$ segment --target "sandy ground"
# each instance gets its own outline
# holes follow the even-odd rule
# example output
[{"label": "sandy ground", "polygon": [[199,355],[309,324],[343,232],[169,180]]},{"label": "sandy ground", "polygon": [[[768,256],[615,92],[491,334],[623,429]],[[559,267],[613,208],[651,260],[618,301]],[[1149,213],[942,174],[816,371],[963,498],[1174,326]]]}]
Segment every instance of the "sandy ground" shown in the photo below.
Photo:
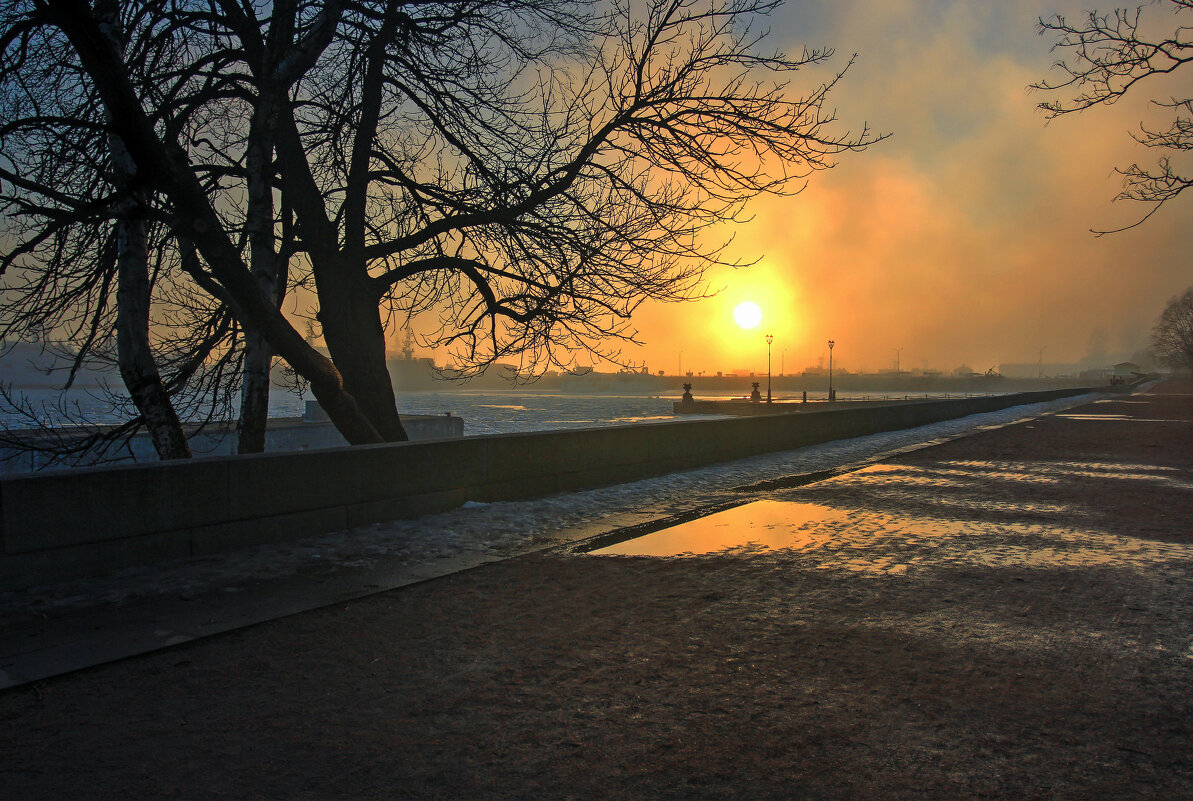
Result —
[{"label": "sandy ground", "polygon": [[747,545],[686,557],[601,556],[562,550],[531,555],[0,693],[0,787],[5,798],[467,799],[866,798],[1192,798],[1193,773],[1193,386],[1170,383],[1151,394],[1122,397],[959,439],[800,488],[764,485],[742,495],[743,502],[772,502],[732,510],[743,540],[774,539],[782,550]]}]

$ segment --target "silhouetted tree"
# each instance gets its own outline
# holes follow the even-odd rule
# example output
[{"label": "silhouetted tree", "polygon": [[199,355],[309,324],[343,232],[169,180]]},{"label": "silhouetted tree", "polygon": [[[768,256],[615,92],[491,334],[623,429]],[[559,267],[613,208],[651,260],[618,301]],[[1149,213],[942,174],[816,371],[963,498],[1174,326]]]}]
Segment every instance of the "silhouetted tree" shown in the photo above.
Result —
[{"label": "silhouetted tree", "polygon": [[1159,318],[1153,330],[1152,341],[1157,360],[1176,368],[1193,373],[1193,286],[1181,295],[1171,300]]},{"label": "silhouetted tree", "polygon": [[[108,133],[109,176],[114,189],[112,212],[115,217],[116,305],[117,356],[122,379],[149,432],[160,459],[189,458],[191,454],[180,420],[161,378],[153,352],[149,334],[151,295],[149,264],[146,191],[138,183],[136,166],[119,137]],[[125,44],[118,3],[113,0],[96,0],[95,12],[112,49],[124,53]]]},{"label": "silhouetted tree", "polygon": [[[1057,36],[1055,48],[1067,51],[1067,56],[1053,65],[1064,74],[1060,80],[1047,80],[1034,84],[1032,88],[1070,92],[1069,99],[1040,103],[1040,107],[1050,118],[1116,102],[1126,94],[1146,91],[1138,88],[1162,76],[1179,73],[1185,76],[1193,59],[1193,0],[1164,0],[1157,5],[1168,7],[1176,21],[1171,33],[1150,35],[1141,31],[1141,6],[1132,11],[1117,9],[1108,14],[1090,10],[1079,23],[1070,23],[1063,15],[1039,20],[1039,32]],[[1142,123],[1134,138],[1142,144],[1159,150],[1162,154],[1153,168],[1133,164],[1119,171],[1123,178],[1123,190],[1117,198],[1150,204],[1154,207],[1127,229],[1141,223],[1193,184],[1193,178],[1172,160],[1193,150],[1193,96],[1188,95],[1189,80],[1184,81],[1184,95],[1152,100],[1156,105],[1173,110],[1173,120],[1167,128],[1153,129]]]},{"label": "silhouetted tree", "polygon": [[[862,149],[878,137],[837,132],[824,102],[838,75],[796,97],[787,85],[793,72],[829,59],[831,50],[806,51],[796,58],[762,51],[758,22],[779,0],[662,0],[601,4],[563,0],[445,0],[439,3],[282,0],[263,6],[228,0],[125,3],[124,26],[131,39],[153,41],[161,59],[135,64],[102,36],[101,23],[84,0],[18,0],[6,23],[6,51],[42,45],[60,54],[60,67],[82,76],[81,91],[107,115],[103,130],[121,140],[154,207],[180,274],[231,310],[240,328],[286,360],[306,381],[350,443],[405,439],[385,362],[386,327],[427,311],[442,321],[431,341],[451,347],[456,363],[475,371],[514,353],[531,369],[570,364],[574,353],[634,338],[630,316],[645,299],[677,300],[700,295],[703,270],[723,261],[724,243],[709,230],[737,217],[748,199],[760,193],[792,193],[842,151]],[[330,361],[314,349],[279,310],[278,297],[287,280],[312,288]],[[13,167],[5,178],[16,196],[35,195],[54,212],[49,187]],[[18,72],[30,84],[50,84],[56,74]],[[98,184],[103,170],[88,164],[80,170]]]},{"label": "silhouetted tree", "polygon": [[[87,89],[85,80],[61,48],[37,36],[35,24],[6,26],[14,17],[4,16],[3,55],[0,59],[0,203],[5,221],[0,267],[5,275],[0,320],[5,337],[36,339],[51,332],[70,341],[63,354],[72,365],[63,383],[69,387],[77,370],[88,360],[117,364],[134,406],[132,426],[91,427],[91,433],[49,450],[63,454],[85,449],[101,453],[145,425],[161,458],[190,456],[174,402],[180,402],[189,416],[218,408],[215,391],[228,374],[225,358],[213,353],[235,330],[229,312],[208,296],[171,284],[159,208],[120,139],[111,133],[106,110]],[[126,42],[117,4],[106,0],[96,3],[96,17],[109,47],[137,63],[160,63],[161,50],[142,38]],[[157,344],[151,343],[150,313],[156,286],[157,315],[152,328]],[[28,78],[38,76],[55,76],[51,85]],[[88,422],[68,414],[73,423]],[[112,396],[114,407],[125,405]]]},{"label": "silhouetted tree", "polygon": [[[15,3],[0,12],[3,47],[0,76],[4,104],[0,108],[0,188],[7,224],[0,263],[6,276],[1,316],[4,334],[24,339],[29,332],[50,331],[68,340],[76,368],[85,361],[117,361],[128,390],[162,457],[188,455],[173,405],[180,405],[187,420],[226,416],[231,393],[242,387],[238,427],[241,452],[263,449],[271,356],[267,343],[237,319],[235,302],[209,274],[196,247],[176,222],[177,210],[133,157],[89,74],[52,22],[53,12],[46,3]],[[277,307],[285,293],[293,227],[284,206],[274,215],[272,141],[236,114],[234,82],[219,84],[220,55],[210,36],[193,31],[202,3],[185,8],[162,2],[120,3],[97,0],[89,31],[99,38],[92,44],[121,60],[127,85],[141,98],[145,123],[186,143],[189,167],[213,206],[225,211],[248,206],[242,219],[229,218],[229,228],[241,227],[233,245],[244,254],[260,293]],[[135,433],[134,428],[104,428],[81,440],[102,451],[113,437]],[[160,419],[172,423],[170,449],[162,448]],[[255,143],[268,141],[264,159]]]},{"label": "silhouetted tree", "polygon": [[[3,12],[4,49],[0,62],[0,85],[5,103],[0,107],[0,197],[6,220],[0,265],[6,277],[0,315],[5,336],[19,338],[46,331],[68,340],[74,370],[87,361],[116,362],[135,406],[136,423],[146,425],[162,458],[189,455],[175,406],[193,423],[225,415],[230,394],[239,386],[241,367],[253,350],[217,288],[191,279],[199,272],[194,247],[175,233],[170,205],[138,171],[135,161],[109,122],[109,112],[69,49],[52,37],[42,8],[13,5]],[[108,0],[94,5],[99,36],[130,65],[130,81],[151,101],[153,125],[185,131],[202,140],[204,127],[227,128],[229,119],[207,109],[212,93],[184,83],[166,97],[153,94],[171,89],[170,76],[191,73],[179,52],[179,40],[167,23],[167,4],[117,4]],[[195,169],[207,186],[217,187],[228,166],[208,158],[194,158]],[[98,429],[83,441],[102,451],[113,438],[134,434],[137,426]],[[258,425],[263,432],[264,402]]]}]

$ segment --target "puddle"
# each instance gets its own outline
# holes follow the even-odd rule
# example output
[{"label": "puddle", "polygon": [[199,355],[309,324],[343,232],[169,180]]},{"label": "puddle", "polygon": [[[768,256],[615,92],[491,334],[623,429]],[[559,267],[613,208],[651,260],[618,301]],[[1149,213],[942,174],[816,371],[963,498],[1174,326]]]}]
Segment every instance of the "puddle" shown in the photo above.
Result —
[{"label": "puddle", "polygon": [[1052,483],[1079,480],[1145,482],[1170,489],[1193,490],[1193,485],[1180,468],[1093,460],[1038,463],[1007,460],[951,460],[928,467],[883,463],[836,475],[807,474],[779,479],[784,487],[823,482],[817,490],[799,490],[778,497],[706,509],[620,531],[587,543],[587,554],[653,557],[677,557],[722,554],[780,561],[807,569],[848,571],[865,576],[898,576],[926,569],[954,567],[1057,569],[1109,567],[1155,571],[1170,568],[1183,571],[1193,564],[1193,543],[1173,542],[1083,527],[1094,522],[1084,505],[1043,498],[1006,497],[985,491],[994,482]]},{"label": "puddle", "polygon": [[[668,527],[620,531],[620,541],[603,538],[578,551],[587,555],[658,557],[693,557],[718,554],[780,558],[808,569],[846,571],[866,577],[905,576],[909,571],[955,567],[1063,569],[1105,567],[1162,570],[1169,566],[1184,572],[1193,561],[1193,544],[1165,542],[1073,526],[1082,516],[1081,509],[1066,504],[942,497],[935,488],[905,484],[902,488],[885,484],[898,473],[883,465],[866,476],[862,470],[833,480],[866,486],[866,508],[768,499],[722,508],[700,517],[657,522]],[[929,501],[939,512],[925,515],[888,511],[910,500]],[[1071,463],[1069,467],[1092,473],[1131,466]],[[1028,514],[1049,516],[1047,523],[1014,518]],[[984,519],[994,511],[1006,517],[1000,520]],[[1171,483],[1171,477],[1141,476]],[[1113,478],[1140,476],[1110,473]]]},{"label": "puddle", "polygon": [[594,555],[672,556],[685,554],[698,555],[745,547],[768,550],[809,548],[825,543],[834,533],[819,530],[817,524],[846,519],[847,511],[817,504],[762,500],[741,505],[616,544],[590,551]]}]

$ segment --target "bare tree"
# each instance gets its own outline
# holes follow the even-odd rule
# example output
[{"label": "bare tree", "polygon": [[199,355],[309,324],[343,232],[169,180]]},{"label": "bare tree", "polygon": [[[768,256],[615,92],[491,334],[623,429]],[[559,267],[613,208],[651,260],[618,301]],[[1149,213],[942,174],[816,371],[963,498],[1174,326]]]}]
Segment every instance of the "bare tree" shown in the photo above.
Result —
[{"label": "bare tree", "polygon": [[[83,0],[27,0],[9,30],[37,31],[81,75],[157,201],[156,214],[193,285],[228,307],[250,339],[280,355],[304,378],[350,443],[405,439],[385,362],[386,329],[416,314],[437,314],[441,324],[430,340],[451,347],[459,363],[474,371],[514,354],[532,371],[572,362],[580,349],[613,355],[617,342],[635,339],[631,316],[645,299],[678,300],[700,295],[704,269],[723,260],[726,235],[715,229],[738,218],[746,201],[760,193],[796,193],[811,172],[831,166],[836,155],[878,141],[869,131],[840,132],[824,103],[840,74],[795,94],[793,74],[829,59],[831,50],[806,51],[797,57],[762,50],[761,21],[779,0],[660,0],[598,4],[567,0],[446,0],[442,3],[280,0],[264,7],[230,0],[129,4],[124,23],[172,44],[170,67],[150,83],[101,35],[95,14]],[[309,345],[277,307],[287,280],[311,286],[330,361]]]},{"label": "bare tree", "polygon": [[[88,449],[99,459],[142,427],[147,428],[161,459],[190,456],[179,416],[199,425],[223,413],[242,353],[235,346],[238,328],[227,308],[184,276],[186,248],[172,235],[167,210],[110,124],[110,111],[100,102],[68,50],[46,35],[35,14],[15,7],[5,10],[0,68],[0,202],[5,220],[0,268],[4,276],[4,296],[0,308],[0,329],[5,337],[24,339],[47,331],[67,341],[71,368],[63,383],[69,388],[77,370],[90,361],[117,365],[133,404],[130,425],[100,426],[73,413],[67,415],[75,430],[91,432],[49,449],[50,454],[69,455]],[[167,39],[153,36],[154,25],[132,26],[128,38],[116,3],[96,2],[97,33],[130,63],[142,66],[135,78],[138,87],[156,86],[158,76],[178,66]],[[112,410],[127,414],[127,402],[109,394]]]},{"label": "bare tree", "polygon": [[1189,288],[1181,295],[1170,300],[1154,327],[1152,336],[1153,348],[1158,360],[1175,368],[1193,373],[1193,288]]},{"label": "bare tree", "polygon": [[[1062,16],[1039,20],[1039,33],[1057,36],[1054,48],[1067,51],[1066,58],[1054,63],[1063,77],[1033,84],[1031,88],[1070,93],[1069,99],[1043,102],[1039,106],[1050,118],[1114,103],[1127,94],[1146,91],[1140,87],[1168,74],[1185,74],[1193,58],[1193,0],[1163,0],[1154,4],[1168,8],[1176,22],[1170,33],[1150,35],[1142,30],[1142,5],[1133,11],[1118,8],[1109,14],[1090,10],[1080,22],[1072,23]],[[1152,99],[1153,104],[1172,111],[1172,121],[1166,128],[1152,128],[1143,123],[1133,137],[1142,144],[1160,151],[1162,155],[1152,168],[1134,164],[1119,170],[1123,178],[1123,189],[1118,198],[1152,205],[1142,218],[1118,231],[1137,226],[1193,184],[1193,176],[1172,160],[1193,152],[1193,97],[1188,94]]]},{"label": "bare tree", "polygon": [[[114,202],[117,287],[116,291],[117,309],[116,321],[118,360],[123,381],[149,432],[159,457],[163,459],[190,458],[191,452],[179,418],[161,379],[153,353],[149,334],[151,289],[149,267],[146,191],[138,185],[136,166],[119,137],[109,134],[110,178],[116,190]],[[113,49],[123,53],[125,44],[118,4],[112,0],[96,0],[96,15]]]},{"label": "bare tree", "polygon": [[[240,451],[263,450],[270,356],[262,339],[243,329],[219,287],[206,281],[194,244],[178,233],[170,203],[154,190],[110,122],[111,114],[38,3],[5,9],[0,77],[5,101],[0,112],[0,184],[7,224],[0,266],[6,277],[0,319],[5,336],[21,337],[47,329],[71,341],[76,368],[84,362],[116,360],[136,408],[136,427],[95,427],[89,440],[100,457],[111,436],[127,437],[144,424],[163,458],[189,455],[174,405],[179,405],[193,424],[227,413],[227,397],[241,386]],[[244,129],[227,107],[228,88],[211,88],[212,70],[197,69],[187,58],[191,50],[186,28],[171,16],[169,3],[117,3],[96,1],[94,30],[128,66],[127,79],[145,101],[151,125],[201,143],[224,142],[226,131]],[[260,228],[274,228],[273,218],[263,225],[251,216],[237,247],[254,250],[253,273],[267,295],[280,305],[286,283],[283,254],[262,254]],[[189,149],[195,173],[217,203],[236,202],[237,187],[225,188],[230,176],[242,176],[245,167],[202,145]],[[251,181],[253,213],[270,212],[271,167],[262,171],[266,202],[260,202],[262,180]],[[217,59],[205,39],[198,48],[200,61]],[[281,251],[292,227],[279,220]]]}]

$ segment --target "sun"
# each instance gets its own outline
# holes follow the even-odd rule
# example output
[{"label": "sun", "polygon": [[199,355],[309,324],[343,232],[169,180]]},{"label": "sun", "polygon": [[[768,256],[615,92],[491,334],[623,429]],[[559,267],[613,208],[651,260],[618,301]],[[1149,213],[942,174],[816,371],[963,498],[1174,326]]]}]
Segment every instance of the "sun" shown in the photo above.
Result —
[{"label": "sun", "polygon": [[762,310],[756,303],[749,301],[738,304],[733,312],[734,318],[738,325],[744,329],[752,329],[758,326],[762,318]]}]

